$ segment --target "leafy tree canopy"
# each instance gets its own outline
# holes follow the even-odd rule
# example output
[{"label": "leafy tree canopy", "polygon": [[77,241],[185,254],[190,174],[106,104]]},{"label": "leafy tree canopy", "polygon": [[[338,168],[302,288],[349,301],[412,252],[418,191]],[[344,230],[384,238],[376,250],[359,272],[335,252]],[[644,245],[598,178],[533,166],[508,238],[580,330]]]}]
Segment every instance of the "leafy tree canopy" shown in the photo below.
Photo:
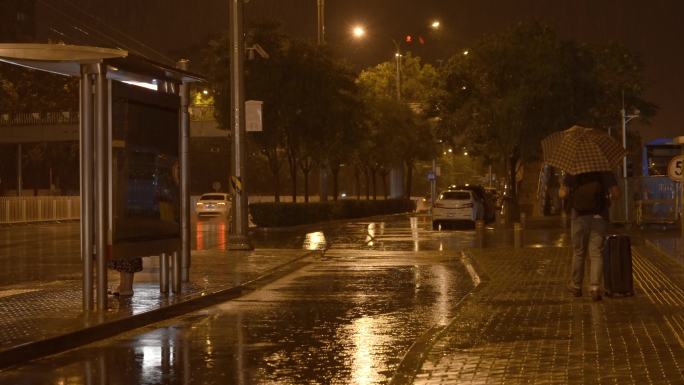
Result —
[{"label": "leafy tree canopy", "polygon": [[18,66],[0,62],[0,112],[46,112],[69,111],[78,111],[79,98],[78,93],[79,84],[77,79],[24,68]]},{"label": "leafy tree canopy", "polygon": [[540,154],[539,144],[541,139],[552,132],[565,129],[577,124],[605,129],[619,121],[620,106],[623,91],[628,105],[640,108],[645,116],[651,116],[656,108],[641,98],[643,91],[642,66],[637,56],[618,46],[594,47],[561,40],[550,28],[538,23],[520,24],[505,33],[485,37],[466,55],[455,55],[444,68],[444,93],[438,96],[437,110],[441,119],[441,134],[456,139],[469,148],[471,152],[491,161],[503,161],[511,158],[535,159]]}]

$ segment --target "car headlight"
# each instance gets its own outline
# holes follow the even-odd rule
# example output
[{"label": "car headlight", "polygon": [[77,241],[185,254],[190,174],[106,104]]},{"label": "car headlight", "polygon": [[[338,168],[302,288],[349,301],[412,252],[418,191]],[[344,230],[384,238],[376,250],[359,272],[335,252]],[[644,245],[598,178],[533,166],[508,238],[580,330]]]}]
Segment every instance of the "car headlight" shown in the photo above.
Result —
[{"label": "car headlight", "polygon": [[227,204],[224,202],[218,202],[218,205],[224,206]]},{"label": "car headlight", "polygon": [[198,202],[197,201],[196,206],[203,206],[203,203],[202,202]]}]

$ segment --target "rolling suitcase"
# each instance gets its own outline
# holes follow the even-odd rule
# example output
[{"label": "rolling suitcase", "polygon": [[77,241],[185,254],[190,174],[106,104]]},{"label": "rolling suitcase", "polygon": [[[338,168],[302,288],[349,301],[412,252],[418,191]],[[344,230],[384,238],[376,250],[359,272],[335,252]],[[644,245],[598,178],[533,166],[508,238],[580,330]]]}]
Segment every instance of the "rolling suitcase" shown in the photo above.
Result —
[{"label": "rolling suitcase", "polygon": [[603,272],[605,293],[609,298],[615,295],[626,296],[631,296],[634,294],[633,287],[631,243],[629,236],[625,235],[607,235],[605,242],[605,246],[603,252]]}]

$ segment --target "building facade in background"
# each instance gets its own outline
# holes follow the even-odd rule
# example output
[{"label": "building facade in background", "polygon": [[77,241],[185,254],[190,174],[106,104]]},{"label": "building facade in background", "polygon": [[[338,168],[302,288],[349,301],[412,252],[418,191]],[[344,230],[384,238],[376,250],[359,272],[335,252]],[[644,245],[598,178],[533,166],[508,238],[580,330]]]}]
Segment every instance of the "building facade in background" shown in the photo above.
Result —
[{"label": "building facade in background", "polygon": [[35,6],[35,0],[0,0],[0,42],[5,43],[24,42],[33,42],[36,37]]}]

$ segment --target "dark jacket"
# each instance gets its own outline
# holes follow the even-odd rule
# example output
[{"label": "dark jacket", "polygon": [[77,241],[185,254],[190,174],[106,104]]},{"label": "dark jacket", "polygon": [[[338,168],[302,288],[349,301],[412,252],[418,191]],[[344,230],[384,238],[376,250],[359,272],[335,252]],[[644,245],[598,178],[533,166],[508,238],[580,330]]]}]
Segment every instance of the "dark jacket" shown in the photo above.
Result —
[{"label": "dark jacket", "polygon": [[610,200],[608,195],[611,188],[618,185],[616,179],[612,172],[591,172],[575,175],[566,175],[564,179],[564,183],[569,189],[569,196],[567,200],[567,203],[572,212],[572,216],[575,217],[581,215],[596,215],[594,214],[580,214],[572,207],[574,191],[578,185],[582,180],[593,179],[601,180],[605,194],[601,212],[598,214],[605,219],[609,219]]}]

